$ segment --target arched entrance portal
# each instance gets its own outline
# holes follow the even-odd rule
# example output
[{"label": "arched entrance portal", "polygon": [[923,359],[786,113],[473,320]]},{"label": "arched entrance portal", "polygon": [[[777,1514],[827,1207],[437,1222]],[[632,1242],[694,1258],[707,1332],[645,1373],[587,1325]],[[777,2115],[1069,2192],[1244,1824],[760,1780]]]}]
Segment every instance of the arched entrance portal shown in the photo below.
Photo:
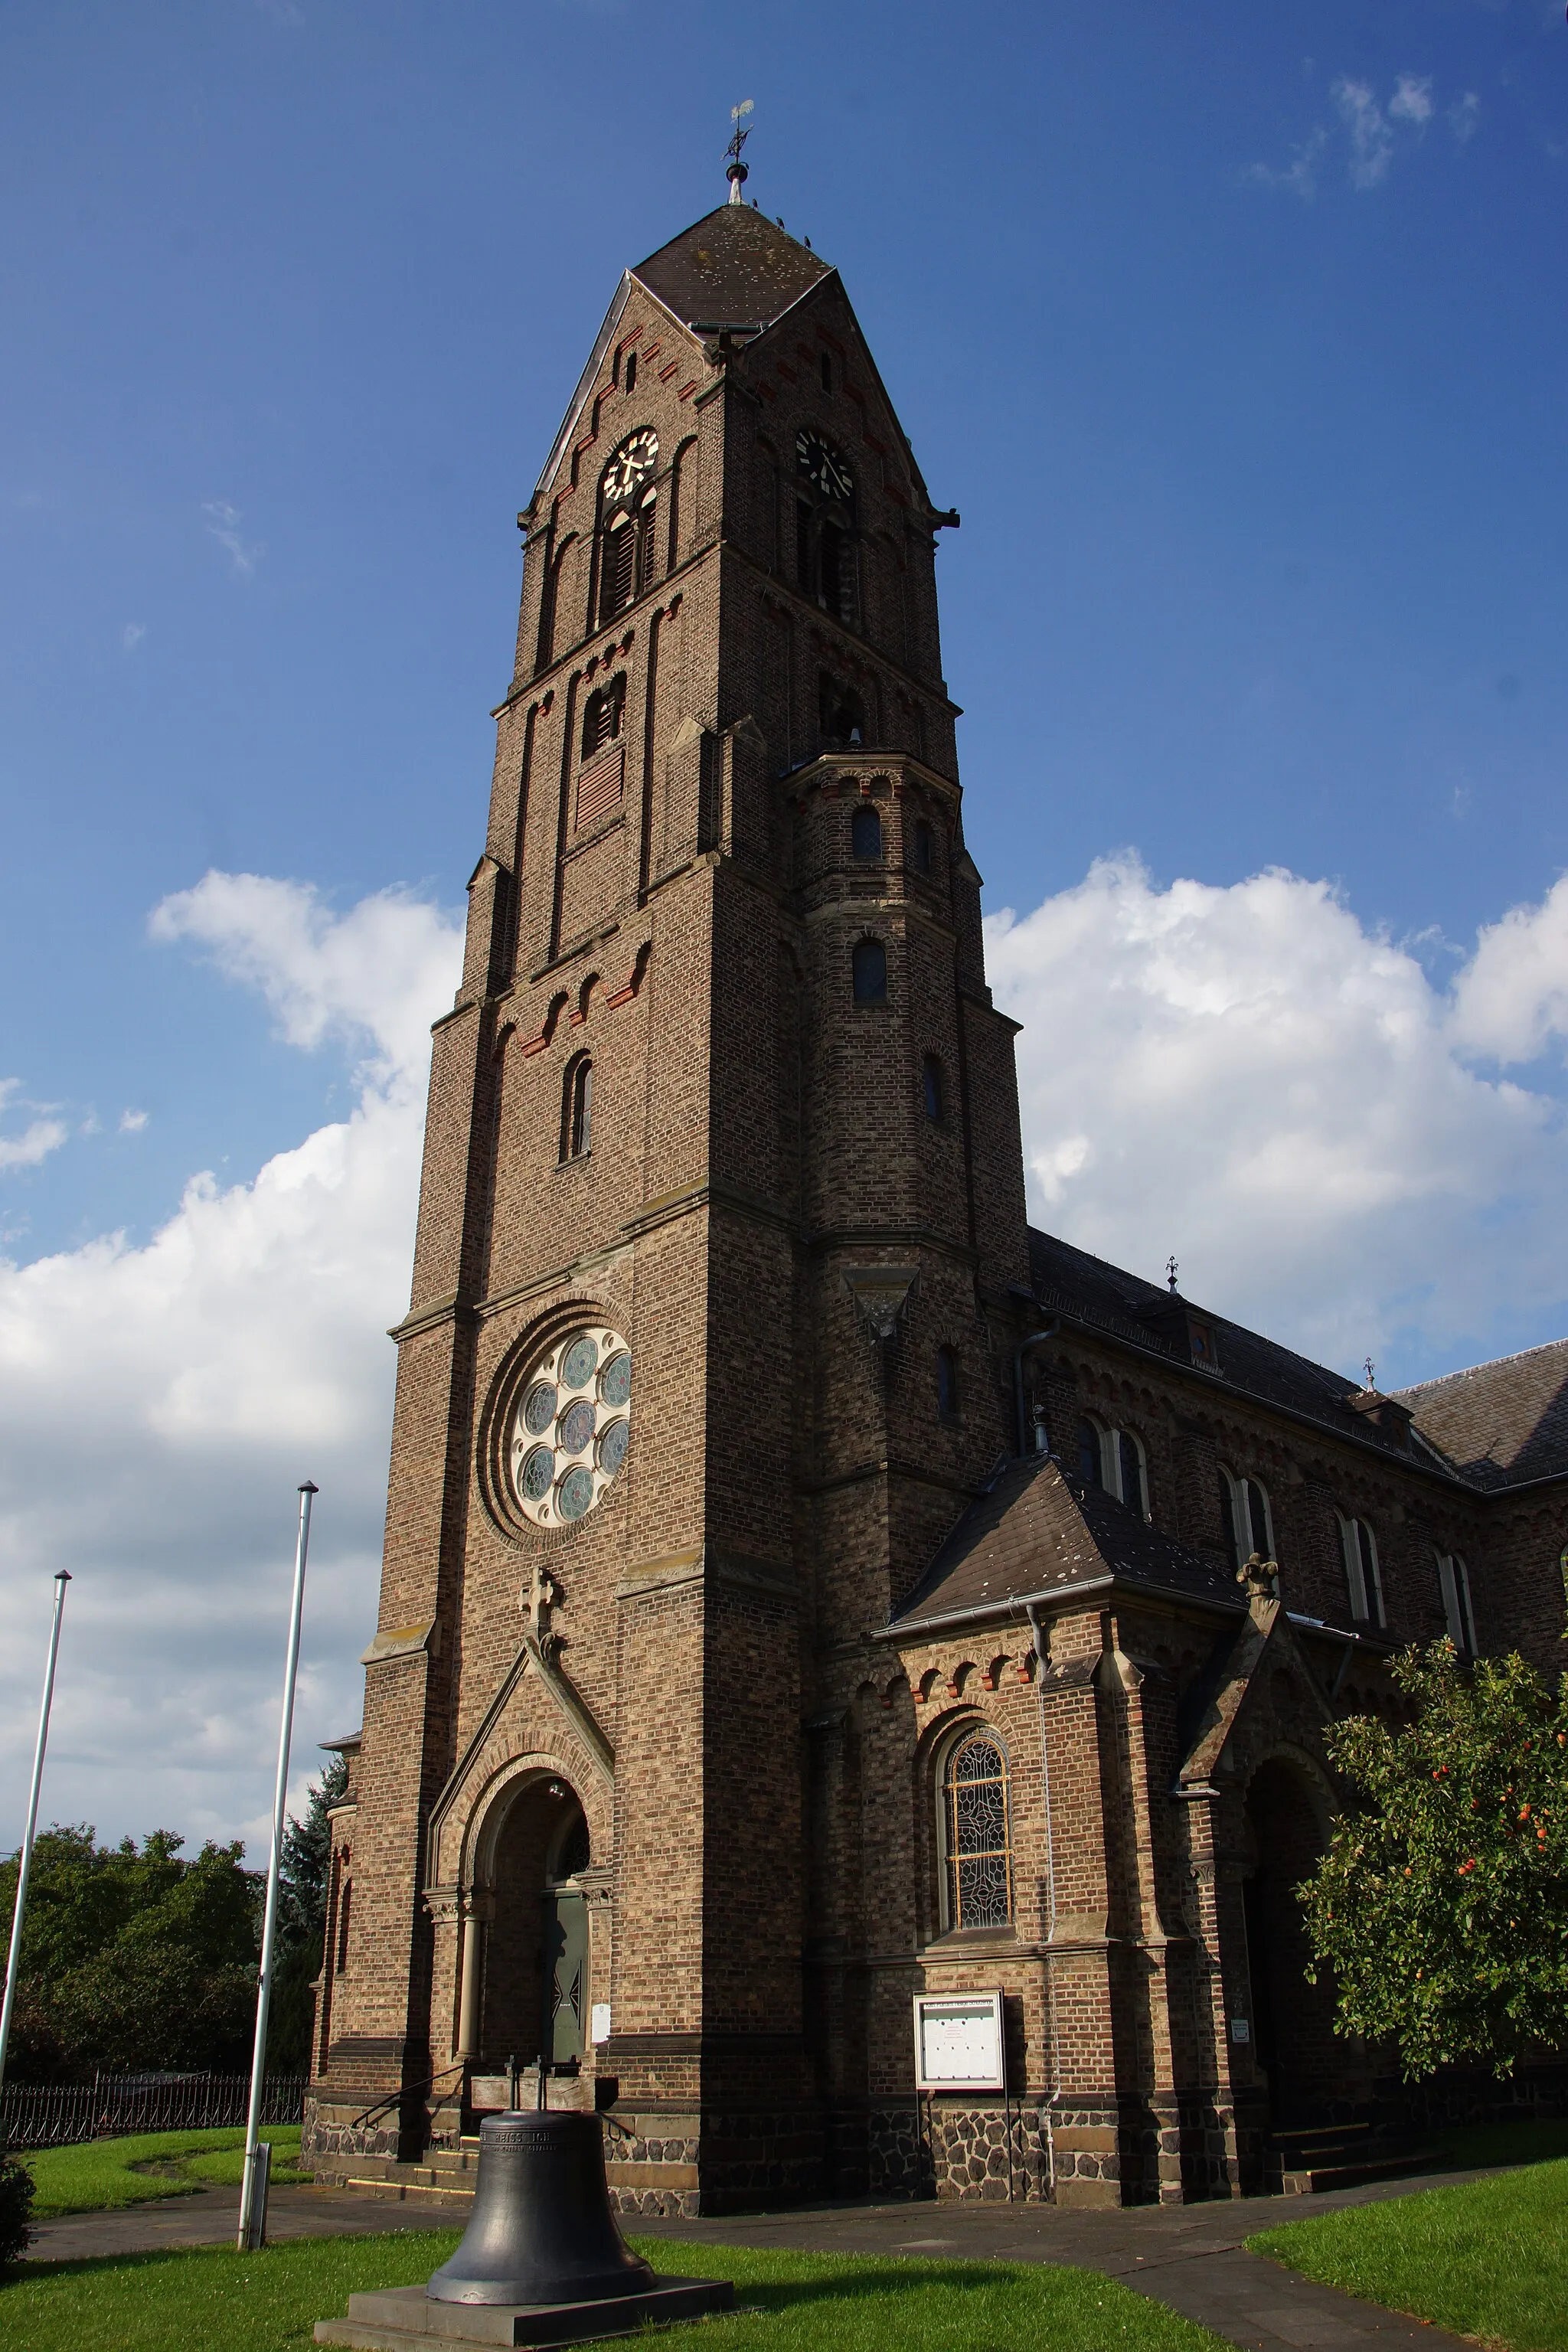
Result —
[{"label": "arched entrance portal", "polygon": [[1245,1889],[1248,1965],[1251,1981],[1252,2025],[1257,2062],[1267,2082],[1272,2121],[1277,2128],[1330,2121],[1333,2108],[1343,2100],[1349,2052],[1332,2034],[1334,1992],[1323,1971],[1314,1987],[1304,1976],[1311,1954],[1296,1888],[1310,1875],[1328,1841],[1323,1804],[1300,1770],[1283,1759],[1264,1763],[1252,1780],[1247,1799],[1247,1862]]},{"label": "arched entrance portal", "polygon": [[586,1902],[580,1878],[591,1863],[590,1833],[583,1807],[567,1782],[554,1776],[527,1782],[510,1805],[496,1835],[489,1867],[494,1909],[486,1946],[479,2069],[489,2074],[540,2063],[556,2074],[575,2074],[583,2062],[587,2038],[590,1959]]}]

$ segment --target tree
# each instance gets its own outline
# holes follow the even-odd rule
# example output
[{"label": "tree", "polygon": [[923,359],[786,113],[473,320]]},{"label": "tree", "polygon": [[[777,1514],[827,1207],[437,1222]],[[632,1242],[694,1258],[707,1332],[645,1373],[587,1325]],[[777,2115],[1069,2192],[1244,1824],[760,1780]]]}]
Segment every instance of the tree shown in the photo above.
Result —
[{"label": "tree", "polygon": [[[157,1830],[140,1845],[128,1837],[116,1847],[99,1847],[91,1826],[53,1827],[37,1838],[20,1960],[12,2070],[18,2079],[44,2080],[90,2074],[94,2070],[232,2070],[246,2065],[254,2011],[258,1938],[260,1878],[242,1867],[242,1845],[206,1843],[193,1860],[183,1859],[179,1836]],[[16,1858],[0,1865],[0,1917],[7,1927],[15,1900]]]},{"label": "tree", "polygon": [[1337,1991],[1337,2032],[1395,2043],[1408,2080],[1456,2061],[1480,2060],[1505,2074],[1533,2049],[1568,2046],[1568,1674],[1554,1696],[1518,1654],[1462,1668],[1449,1642],[1410,1650],[1391,1663],[1394,1682],[1416,1705],[1415,1721],[1396,1730],[1372,1717],[1349,1717],[1326,1734],[1331,1759],[1354,1793],[1356,1808],[1339,1822],[1314,1878],[1300,1890],[1317,1965],[1331,1970]]},{"label": "tree", "polygon": [[268,2071],[296,2074],[309,2070],[313,2014],[312,1987],[322,1966],[331,1858],[330,1807],[341,1801],[347,1790],[348,1769],[345,1757],[334,1753],[309,1790],[304,1819],[288,1819],[282,1847],[279,1893],[278,1956],[268,2025]]},{"label": "tree", "polygon": [[0,2275],[19,2263],[34,2236],[31,2221],[34,2189],[33,2175],[20,2158],[10,2153],[0,2140]]}]

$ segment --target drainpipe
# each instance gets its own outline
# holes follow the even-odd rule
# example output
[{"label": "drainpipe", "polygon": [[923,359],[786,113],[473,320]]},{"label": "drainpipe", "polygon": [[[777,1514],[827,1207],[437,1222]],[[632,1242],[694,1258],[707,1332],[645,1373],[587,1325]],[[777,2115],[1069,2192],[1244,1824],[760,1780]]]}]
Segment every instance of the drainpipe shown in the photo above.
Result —
[{"label": "drainpipe", "polygon": [[[1045,1826],[1047,1910],[1047,1948],[1054,1946],[1057,1919],[1057,1899],[1049,1762],[1044,1691],[1047,1643],[1036,1602],[1025,1602],[1025,1612],[1031,1629],[1036,1659],[1036,1683],[1039,1731]],[[1045,2112],[1049,2192],[1054,2202],[1055,2178],[1053,2111],[1060,2091],[1060,2060],[1054,1951],[1047,1958],[1047,1988],[1051,2061],[1051,2089]]]},{"label": "drainpipe", "polygon": [[1030,1451],[1025,1420],[1025,1399],[1023,1370],[1025,1357],[1036,1348],[1056,1337],[1059,1329],[1059,1318],[1053,1318],[1047,1325],[1026,1338],[1016,1350],[1014,1360],[1014,1379],[1017,1446],[1018,1454],[1021,1458]]}]

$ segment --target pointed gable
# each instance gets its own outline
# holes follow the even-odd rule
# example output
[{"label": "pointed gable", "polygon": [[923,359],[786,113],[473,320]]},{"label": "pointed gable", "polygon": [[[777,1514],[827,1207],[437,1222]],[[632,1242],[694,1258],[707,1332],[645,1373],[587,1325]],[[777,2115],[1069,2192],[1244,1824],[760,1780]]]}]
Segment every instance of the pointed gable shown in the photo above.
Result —
[{"label": "pointed gable", "polygon": [[898,1633],[1006,1609],[1011,1605],[1123,1582],[1220,1603],[1233,1612],[1239,1604],[1234,1580],[1222,1564],[1174,1542],[1112,1496],[1070,1477],[1052,1457],[1036,1456],[1010,1463],[962,1517],[921,1582],[891,1620]]},{"label": "pointed gable", "polygon": [[683,323],[693,329],[746,325],[760,329],[771,324],[831,271],[830,266],[764,215],[748,205],[725,204],[688,228],[637,267],[631,274]]}]

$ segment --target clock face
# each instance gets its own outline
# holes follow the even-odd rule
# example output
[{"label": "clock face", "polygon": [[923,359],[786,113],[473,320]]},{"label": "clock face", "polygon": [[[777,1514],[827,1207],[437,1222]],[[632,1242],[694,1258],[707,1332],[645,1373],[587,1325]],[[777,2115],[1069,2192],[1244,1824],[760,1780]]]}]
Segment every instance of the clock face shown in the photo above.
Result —
[{"label": "clock face", "polygon": [[645,428],[631,437],[611,460],[605,474],[604,486],[606,501],[613,504],[624,503],[653,475],[657,465],[658,447],[657,434],[650,428]]},{"label": "clock face", "polygon": [[847,502],[853,496],[853,478],[847,461],[819,435],[809,429],[802,429],[797,437],[796,448],[798,467],[825,497]]}]

